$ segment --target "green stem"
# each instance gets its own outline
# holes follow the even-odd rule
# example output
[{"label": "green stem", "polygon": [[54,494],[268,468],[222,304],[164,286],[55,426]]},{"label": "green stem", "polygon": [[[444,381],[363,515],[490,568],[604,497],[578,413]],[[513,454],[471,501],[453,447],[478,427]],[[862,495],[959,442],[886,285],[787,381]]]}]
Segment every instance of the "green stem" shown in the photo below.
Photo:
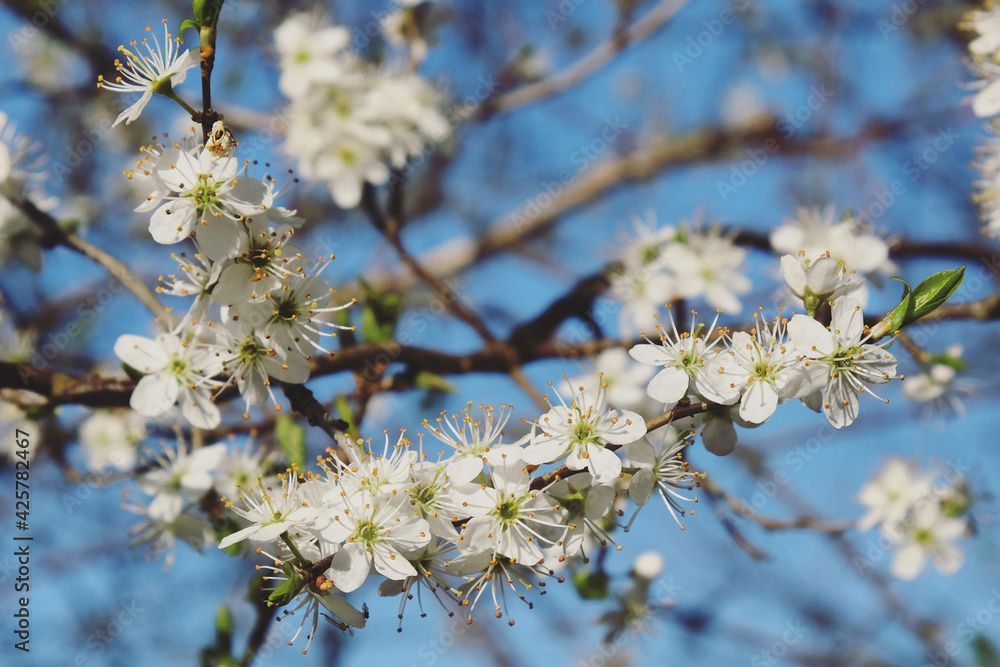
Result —
[{"label": "green stem", "polygon": [[171,89],[169,92],[163,92],[161,94],[179,104],[185,111],[191,115],[194,120],[200,113],[192,107],[181,98]]},{"label": "green stem", "polygon": [[285,542],[291,552],[301,567],[308,567],[309,562],[299,551],[291,539],[287,531],[286,531],[280,535],[281,539]]}]

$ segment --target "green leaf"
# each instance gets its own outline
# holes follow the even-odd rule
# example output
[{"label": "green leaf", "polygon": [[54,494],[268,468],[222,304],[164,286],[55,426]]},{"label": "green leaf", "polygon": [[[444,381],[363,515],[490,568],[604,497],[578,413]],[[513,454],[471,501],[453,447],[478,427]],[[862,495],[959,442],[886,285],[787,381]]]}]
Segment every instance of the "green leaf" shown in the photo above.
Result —
[{"label": "green leaf", "polygon": [[914,291],[913,296],[916,318],[918,319],[932,312],[942,305],[956,291],[963,281],[965,268],[964,264],[960,269],[943,271],[935,274],[922,281]]},{"label": "green leaf", "polygon": [[222,604],[218,609],[215,626],[217,647],[223,650],[227,653],[231,653],[232,643],[233,621],[232,613],[228,605]]},{"label": "green leaf", "polygon": [[456,387],[441,376],[427,371],[421,371],[417,373],[414,381],[416,388],[432,392],[456,394],[457,392]]},{"label": "green leaf", "polygon": [[122,361],[121,366],[128,377],[132,380],[137,383],[146,375],[142,372],[129,365]]},{"label": "green leaf", "polygon": [[292,601],[299,592],[305,583],[304,579],[290,562],[285,562],[282,566],[283,572],[287,575],[288,579],[280,584],[268,597],[269,606],[283,606]]},{"label": "green leaf", "polygon": [[400,315],[402,311],[402,301],[398,294],[381,291],[363,279],[359,279],[359,283],[365,295],[364,304],[361,315],[361,339],[366,342],[379,342],[392,339]]},{"label": "green leaf", "polygon": [[573,583],[582,599],[607,599],[610,593],[609,588],[610,579],[606,573],[602,572],[578,572],[573,575]]},{"label": "green leaf", "polygon": [[939,272],[922,281],[915,289],[911,289],[908,283],[900,277],[892,277],[904,283],[904,291],[900,303],[887,317],[884,321],[889,329],[881,334],[891,333],[929,314],[945,303],[948,298],[958,289],[964,277],[965,265],[958,269]]},{"label": "green leaf", "polygon": [[183,33],[186,29],[193,29],[200,32],[200,26],[196,20],[191,18],[187,18],[181,23],[177,33],[177,38],[180,43],[184,44]]},{"label": "green leaf", "polygon": [[985,636],[980,633],[973,641],[973,648],[977,667],[1000,667],[1000,656],[994,644]]},{"label": "green leaf", "polygon": [[290,417],[286,415],[280,415],[275,422],[275,441],[290,463],[304,469],[306,465],[306,458],[305,429]]},{"label": "green leaf", "polygon": [[341,394],[336,397],[335,404],[339,418],[348,423],[348,433],[357,433],[354,422],[354,415],[347,397]]}]

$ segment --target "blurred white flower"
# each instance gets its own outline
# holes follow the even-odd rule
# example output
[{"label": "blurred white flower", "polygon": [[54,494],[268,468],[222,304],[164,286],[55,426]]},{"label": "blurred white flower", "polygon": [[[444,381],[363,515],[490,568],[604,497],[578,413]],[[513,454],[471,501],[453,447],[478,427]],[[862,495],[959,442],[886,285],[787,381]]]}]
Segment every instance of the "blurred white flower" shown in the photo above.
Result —
[{"label": "blurred white flower", "polygon": [[859,501],[866,506],[867,512],[858,522],[858,529],[864,531],[881,524],[896,524],[904,519],[915,501],[931,493],[931,481],[921,470],[919,464],[907,461],[899,457],[892,457],[886,463],[882,471],[868,482],[859,493]]},{"label": "blurred white flower", "polygon": [[[624,348],[614,347],[601,352],[587,367],[593,366],[597,372],[602,373],[602,377],[607,386],[606,392],[607,398],[612,404],[625,409],[640,411],[647,399],[646,388],[655,373],[655,369],[634,360]],[[577,377],[570,380],[571,385],[581,385],[594,376],[592,372],[585,377]]]},{"label": "blurred white flower", "polygon": [[982,10],[971,11],[959,27],[977,32],[979,36],[970,42],[969,49],[973,54],[987,56],[1000,51],[1000,7],[993,7]]},{"label": "blurred white flower", "polygon": [[98,411],[91,414],[79,427],[79,437],[82,450],[87,462],[88,469],[95,472],[101,472],[109,468],[121,471],[130,470],[135,464],[138,458],[137,446],[146,435],[145,419],[136,411],[124,411],[118,412]]},{"label": "blurred white flower", "polygon": [[950,407],[959,417],[965,417],[966,409],[961,399],[973,393],[975,388],[971,383],[957,379],[957,374],[968,365],[962,357],[963,347],[960,343],[949,347],[944,353],[932,356],[923,364],[920,372],[914,375],[908,375],[902,386],[904,395],[910,400],[923,406],[922,414],[925,418],[936,412],[943,414]]},{"label": "blurred white flower", "polygon": [[949,575],[957,571],[965,561],[963,551],[952,542],[965,535],[968,527],[964,520],[950,517],[943,513],[938,503],[926,503],[915,508],[911,521],[907,522],[899,539],[898,548],[892,560],[891,571],[898,578],[908,580],[915,579],[929,559],[942,574]]}]

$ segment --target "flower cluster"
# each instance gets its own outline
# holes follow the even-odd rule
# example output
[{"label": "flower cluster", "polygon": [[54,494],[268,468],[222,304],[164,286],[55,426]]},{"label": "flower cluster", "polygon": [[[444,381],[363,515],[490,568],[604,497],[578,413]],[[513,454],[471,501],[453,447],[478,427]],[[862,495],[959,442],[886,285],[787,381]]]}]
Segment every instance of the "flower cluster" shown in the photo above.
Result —
[{"label": "flower cluster", "polygon": [[[159,551],[180,538],[198,547],[219,540],[218,548],[236,551],[247,541],[268,558],[269,603],[285,606],[296,599],[311,641],[320,612],[341,628],[364,627],[366,616],[342,597],[378,578],[382,595],[400,597],[400,611],[419,588],[472,612],[485,594],[498,618],[510,615],[505,599],[546,583],[608,543],[629,500],[637,507],[625,531],[655,493],[679,526],[701,478],[684,458],[696,432],[715,455],[729,454],[736,444],[736,427],[763,425],[788,400],[801,400],[839,429],[857,420],[861,394],[896,377],[896,359],[865,324],[866,279],[892,270],[886,241],[849,219],[835,224],[833,208],[800,214],[770,235],[791,300],[806,312],[756,312],[745,328],[719,327],[719,313],[738,313],[752,283],[741,272],[747,252],[719,227],[682,223],[674,229],[638,219],[611,286],[623,298],[622,329],[642,328],[647,315],[669,299],[703,299],[719,312],[710,324],[693,313],[687,326],[674,318],[629,350],[609,350],[598,361],[613,373],[571,382],[544,398],[548,404],[517,439],[504,434],[514,408],[481,406],[423,421],[414,443],[406,430],[375,448],[370,440],[342,438],[308,471],[298,455],[279,478],[271,477],[259,451],[230,452],[226,444],[165,450],[137,479],[150,502],[128,507],[147,517],[137,531]],[[322,272],[334,257],[310,257],[294,240],[305,220],[278,204],[284,186],[239,158],[239,145],[220,119],[202,143],[191,137],[146,146],[128,178],[144,191],[136,211],[149,215],[148,230],[156,243],[189,247],[174,253],[179,272],[160,278],[159,293],[191,300],[185,315],[161,322],[167,330],[154,337],[120,336],[114,350],[137,382],[130,403],[141,416],[159,420],[178,414],[192,427],[214,430],[223,420],[215,399],[228,389],[238,391],[247,408],[276,401],[271,383],[306,383],[314,354],[331,352],[331,340],[344,325]],[[339,207],[358,206],[366,183],[378,185],[450,130],[437,91],[413,72],[423,55],[420,2],[414,1],[386,24],[390,42],[409,46],[409,67],[377,67],[350,50],[350,33],[319,15],[294,14],[274,32],[281,69],[279,87],[291,102],[286,149],[301,160],[300,173],[326,183]],[[861,493],[870,510],[861,526],[879,526],[906,542],[893,566],[899,576],[916,575],[928,553],[944,571],[958,566],[949,541],[968,503],[963,484],[953,484],[924,503],[924,483],[895,464]],[[185,105],[172,90],[198,58],[180,51],[165,27],[165,41],[124,49],[117,82],[100,82],[107,89],[143,94],[117,121],[134,121],[155,92]],[[142,433],[107,413],[89,417],[80,433],[91,467],[131,468]],[[646,394],[661,412],[678,410],[668,426],[633,411]],[[216,494],[229,512],[214,533],[196,509],[221,511]]]},{"label": "flower cluster", "polygon": [[[722,456],[731,452],[736,439],[733,422],[752,427],[768,421],[779,404],[791,399],[802,399],[807,405],[820,406],[835,429],[850,425],[857,418],[860,392],[872,393],[868,385],[885,383],[896,375],[896,360],[882,345],[874,344],[865,326],[860,304],[852,297],[842,297],[832,302],[832,321],[827,327],[808,315],[795,314],[790,320],[779,314],[769,323],[759,312],[754,314],[755,325],[748,331],[731,332],[715,327],[719,317],[709,326],[697,322],[697,313],[693,311],[690,330],[680,332],[670,308],[669,330],[657,324],[658,340],[648,340],[632,348],[629,354],[639,362],[664,368],[648,384],[647,393],[669,410],[683,401],[687,404],[710,401],[721,406],[737,406],[738,410],[710,410],[697,416],[707,449]],[[782,263],[799,263],[787,254]]]},{"label": "flower cluster", "polygon": [[997,136],[1000,108],[1000,7],[991,7],[983,10],[970,12],[965,21],[961,26],[979,35],[968,44],[973,59],[968,63],[977,80],[970,85],[977,91],[972,101],[972,109],[976,116],[991,119],[990,129],[991,134],[978,150],[978,159],[975,164],[983,177],[975,183],[976,191],[973,197],[980,206],[980,216],[985,226],[984,233],[991,237],[1000,236],[1000,209],[998,205],[1000,188],[1000,140]]},{"label": "flower cluster", "polygon": [[624,330],[640,329],[645,326],[648,316],[665,302],[680,298],[689,299],[704,298],[711,306],[737,314],[742,309],[738,296],[749,291],[752,283],[739,271],[746,257],[746,250],[733,243],[733,236],[714,226],[705,229],[701,223],[683,223],[677,228],[670,226],[658,227],[654,217],[650,216],[649,220],[634,219],[635,234],[619,257],[620,267],[612,276],[612,294],[626,302],[621,312],[621,325]]},{"label": "flower cluster", "polygon": [[[800,264],[796,269],[792,260],[782,260],[782,274],[795,298],[806,301],[806,308],[810,308],[809,296],[813,296],[821,302],[851,293],[865,307],[868,300],[868,289],[861,277],[874,278],[891,274],[896,268],[889,258],[889,245],[883,238],[869,231],[851,215],[835,223],[836,209],[830,205],[822,209],[799,208],[796,218],[787,218],[783,224],[770,232],[770,244],[778,254],[798,256]],[[832,265],[825,260],[834,260]]]},{"label": "flower cluster", "polygon": [[[267,465],[262,452],[255,447],[251,437],[242,451],[228,446],[225,442],[189,450],[183,439],[179,439],[175,448],[166,447],[149,462],[149,470],[136,478],[139,489],[152,498],[147,502],[133,500],[123,505],[123,509],[142,515],[145,519],[130,530],[136,537],[133,545],[148,541],[151,545],[150,558],[156,558],[161,553],[166,552],[165,569],[169,569],[173,564],[176,540],[180,539],[199,550],[214,543],[217,539],[210,523],[204,515],[204,501],[218,498],[218,493],[255,479],[260,479]],[[121,470],[119,460],[108,461]]]},{"label": "flower cluster", "polygon": [[159,292],[195,298],[186,316],[170,331],[151,339],[133,335],[120,336],[114,351],[127,365],[144,374],[132,396],[131,406],[147,417],[162,417],[177,404],[186,421],[200,428],[214,428],[222,420],[213,395],[228,385],[237,386],[248,407],[275,401],[270,379],[299,384],[309,377],[308,362],[317,351],[330,352],[328,340],[343,326],[329,321],[333,313],[347,306],[330,306],[333,289],[320,275],[332,256],[313,261],[289,241],[303,220],[274,202],[281,191],[273,177],[255,178],[247,174],[248,164],[239,164],[233,147],[215,138],[227,136],[220,120],[212,132],[214,143],[206,147],[191,140],[147,147],[135,170],[126,173],[150,192],[136,211],[152,211],[148,228],[155,241],[167,245],[191,239],[198,251],[190,258],[183,252],[176,256],[181,274],[162,279]]},{"label": "flower cluster", "polygon": [[[605,401],[605,388],[601,382],[595,390],[579,387],[531,424],[531,431],[515,442],[503,440],[511,409],[482,406],[478,418],[469,406],[458,413],[424,421],[419,446],[411,442],[404,431],[394,442],[387,433],[381,452],[374,451],[370,441],[348,442],[342,451],[329,450],[318,474],[289,470],[279,490],[262,486],[240,487],[240,498],[227,504],[249,525],[221,540],[220,549],[248,539],[256,544],[281,540],[272,567],[275,580],[287,581],[287,564],[323,563],[306,585],[315,607],[331,608],[331,596],[359,589],[372,574],[383,578],[382,594],[409,596],[414,586],[423,586],[472,610],[487,590],[497,616],[501,618],[506,587],[523,600],[521,585],[557,574],[572,557],[584,554],[593,542],[607,543],[609,538],[602,522],[613,511],[616,495],[629,496],[640,506],[657,490],[676,519],[679,501],[690,501],[678,491],[696,487],[698,479],[681,456],[690,440],[669,429],[647,441],[645,423],[634,413],[610,407]],[[565,464],[566,476],[533,474],[539,464]],[[424,450],[432,438],[446,446],[433,457]],[[609,446],[626,445],[624,462]],[[353,626],[351,615],[339,619]]]},{"label": "flower cluster", "polygon": [[969,65],[978,79],[971,86],[979,91],[974,97],[972,107],[975,114],[980,117],[991,117],[1000,113],[1000,7],[993,7],[982,10],[970,12],[961,26],[968,30],[976,32],[979,36],[970,42],[969,49],[973,58]]},{"label": "flower cluster", "polygon": [[924,470],[916,463],[895,456],[886,462],[884,469],[861,489],[859,499],[869,510],[857,523],[861,531],[878,526],[883,540],[889,543],[884,548],[896,548],[891,565],[892,574],[902,579],[913,579],[920,573],[929,559],[942,574],[951,574],[960,568],[964,559],[963,552],[952,542],[971,533],[971,525],[967,517],[971,504],[971,496],[965,477],[953,467]]},{"label": "flower cluster", "polygon": [[325,182],[338,206],[348,209],[359,205],[363,183],[382,184],[389,179],[390,167],[403,168],[410,158],[422,154],[426,145],[439,142],[450,132],[450,124],[441,112],[441,95],[419,75],[400,67],[378,67],[364,60],[350,49],[351,34],[346,28],[328,25],[326,17],[299,13],[285,20],[275,31],[275,41],[280,57],[280,89],[290,100],[288,132],[284,149],[299,160],[299,171],[305,178]]}]

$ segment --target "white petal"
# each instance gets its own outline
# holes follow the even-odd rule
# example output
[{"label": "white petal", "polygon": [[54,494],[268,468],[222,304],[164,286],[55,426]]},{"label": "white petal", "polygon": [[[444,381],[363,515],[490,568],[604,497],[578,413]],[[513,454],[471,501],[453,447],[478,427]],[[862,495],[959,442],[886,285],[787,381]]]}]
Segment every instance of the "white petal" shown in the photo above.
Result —
[{"label": "white petal", "polygon": [[932,559],[935,566],[942,574],[949,575],[957,571],[962,565],[964,561],[964,555],[960,548],[952,544],[938,544],[931,554]]},{"label": "white petal", "polygon": [[863,315],[859,302],[851,297],[842,297],[835,302],[832,308],[831,329],[838,339],[846,344],[856,344],[861,338],[864,326]]},{"label": "white petal", "polygon": [[838,429],[852,424],[857,418],[859,411],[859,404],[857,392],[841,375],[837,380],[832,378],[824,394],[824,411],[831,425]]},{"label": "white petal", "polygon": [[611,484],[620,476],[622,467],[621,461],[615,453],[603,447],[595,445],[588,445],[587,450],[589,455],[588,462],[588,469],[598,484]]},{"label": "white petal", "polygon": [[685,396],[690,383],[690,378],[684,370],[673,365],[660,371],[650,382],[647,388],[647,393],[651,398],[667,405],[668,409],[673,406]]},{"label": "white petal", "polygon": [[166,492],[156,496],[150,504],[147,510],[148,516],[153,520],[164,523],[169,523],[173,521],[181,514],[183,507],[183,501],[181,497],[173,493]]},{"label": "white petal", "polygon": [[196,219],[194,207],[181,202],[171,201],[165,203],[152,214],[149,225],[148,230],[157,243],[170,245],[178,242],[188,237],[195,225]]},{"label": "white petal", "polygon": [[241,530],[226,536],[220,542],[218,548],[223,549],[227,548],[231,545],[246,539],[260,529],[260,525],[254,524]]},{"label": "white petal", "polygon": [[525,463],[533,465],[538,465],[554,461],[564,455],[568,447],[568,443],[565,438],[540,435],[537,438],[533,438],[532,443],[525,447],[522,454],[522,459]]},{"label": "white petal", "polygon": [[701,434],[705,446],[708,451],[718,456],[725,456],[731,453],[735,448],[737,440],[737,436],[735,428],[732,423],[720,418],[714,418],[708,420],[703,429]]},{"label": "white petal", "polygon": [[133,391],[130,401],[131,407],[142,415],[149,417],[158,417],[169,411],[176,402],[180,392],[180,386],[176,378],[165,373],[155,373],[143,377]]},{"label": "white petal", "polygon": [[[637,413],[627,410],[611,410],[601,423],[598,429],[598,435],[606,442],[612,444],[623,445],[637,440],[645,435],[646,431],[645,421],[642,416]],[[612,419],[616,420],[613,424]]]},{"label": "white petal", "polygon": [[412,564],[400,554],[396,551],[383,544],[378,544],[373,546],[373,560],[376,571],[390,579],[397,580],[402,580],[410,576],[416,576],[417,573]]},{"label": "white petal", "polygon": [[372,557],[366,550],[363,544],[356,542],[345,544],[335,555],[330,568],[330,577],[339,590],[346,592],[350,592],[359,588],[367,578],[371,569]]},{"label": "white petal", "polygon": [[126,124],[129,124],[140,116],[145,107],[151,99],[153,94],[151,90],[145,90],[139,100],[119,114],[112,126],[113,127],[117,126],[124,120]]},{"label": "white petal", "polygon": [[989,117],[1000,113],[1000,79],[993,82],[975,96],[973,102],[972,106],[974,114],[979,117]]},{"label": "white petal", "polygon": [[800,260],[792,255],[787,254],[782,256],[780,263],[780,267],[781,273],[786,283],[796,296],[803,296],[807,283],[806,275],[802,268]]},{"label": "white petal", "polygon": [[351,626],[357,628],[364,628],[366,623],[366,619],[364,614],[353,607],[341,596],[328,593],[313,593],[313,596],[330,612],[337,618]]},{"label": "white petal", "polygon": [[199,222],[191,226],[195,233],[198,246],[208,258],[214,261],[221,261],[238,256],[245,248],[247,244],[246,235],[240,222],[226,215],[219,217],[209,216],[206,220],[204,225]]},{"label": "white petal", "polygon": [[818,358],[832,354],[835,349],[833,334],[814,319],[802,314],[795,314],[787,325],[788,336],[800,352],[809,357]]},{"label": "white petal", "polygon": [[655,481],[654,475],[651,469],[643,469],[634,474],[629,484],[628,491],[630,497],[636,504],[640,506],[645,504],[653,493]]},{"label": "white petal", "polygon": [[163,369],[169,361],[169,357],[159,341],[139,336],[126,334],[119,337],[115,344],[114,349],[115,354],[128,365],[144,373],[149,373]]},{"label": "white petal", "polygon": [[919,574],[923,567],[926,557],[924,550],[919,546],[915,544],[908,544],[899,550],[895,555],[891,564],[891,570],[894,576],[906,580],[912,580]]},{"label": "white petal", "polygon": [[656,366],[662,366],[669,362],[671,359],[662,345],[645,343],[633,346],[627,353],[637,361],[644,364]]},{"label": "white petal", "polygon": [[180,406],[183,417],[194,427],[204,429],[211,429],[217,427],[222,419],[218,408],[206,392],[199,390],[193,390],[185,386],[180,398]]},{"label": "white petal", "polygon": [[744,420],[756,424],[760,424],[768,420],[773,414],[776,408],[778,396],[777,391],[770,383],[759,381],[755,381],[750,384],[741,401],[740,415]]}]

